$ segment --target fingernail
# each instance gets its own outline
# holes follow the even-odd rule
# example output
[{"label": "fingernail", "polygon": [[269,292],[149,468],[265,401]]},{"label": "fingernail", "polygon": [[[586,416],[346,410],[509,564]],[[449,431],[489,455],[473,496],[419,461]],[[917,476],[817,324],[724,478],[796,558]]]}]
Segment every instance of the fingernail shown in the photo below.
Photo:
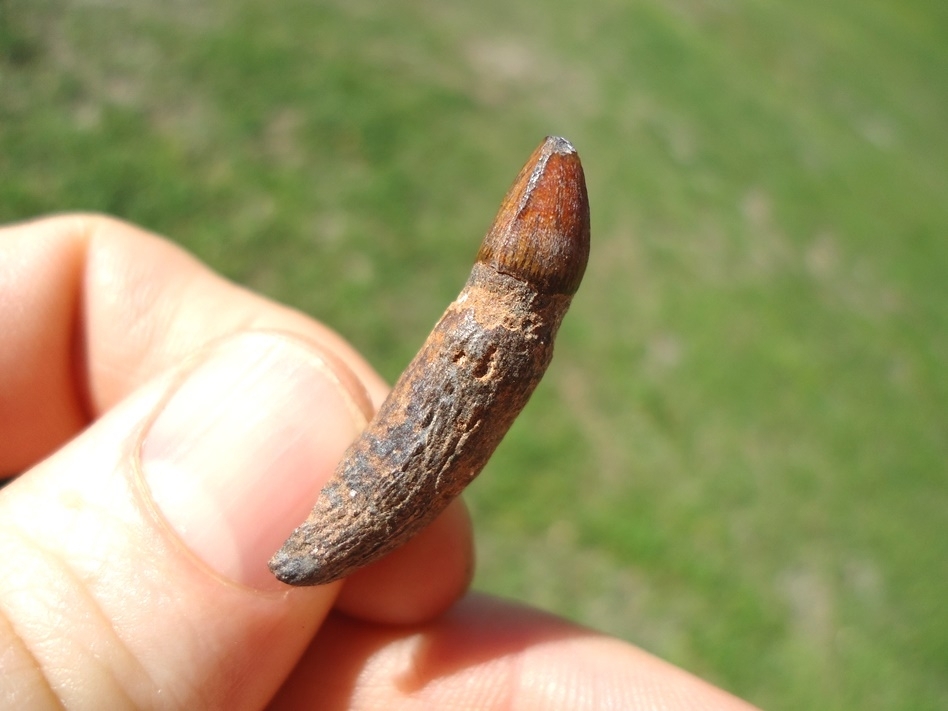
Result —
[{"label": "fingernail", "polygon": [[220,574],[239,583],[262,590],[281,587],[267,569],[267,560],[308,512],[319,491],[347,447],[365,425],[364,407],[357,391],[340,376],[340,368],[309,345],[282,334],[256,333],[240,335],[217,346],[181,383],[166,402],[146,432],[141,448],[141,471],[158,510],[190,550]]}]

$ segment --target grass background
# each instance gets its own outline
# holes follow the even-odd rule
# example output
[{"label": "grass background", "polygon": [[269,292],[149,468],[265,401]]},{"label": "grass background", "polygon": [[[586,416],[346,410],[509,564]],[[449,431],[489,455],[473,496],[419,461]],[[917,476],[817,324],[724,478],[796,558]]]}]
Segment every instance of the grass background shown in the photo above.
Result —
[{"label": "grass background", "polygon": [[520,165],[546,133],[564,134],[577,145],[586,168],[593,216],[593,249],[586,280],[566,320],[548,378],[468,497],[476,519],[481,553],[477,587],[523,599],[617,634],[770,709],[943,709],[948,707],[948,376],[948,4],[925,0],[614,0],[468,3],[263,0],[0,0],[0,221],[71,209],[108,211],[170,236],[232,278],[298,307],[337,328],[393,380],[464,281],[480,239]]}]

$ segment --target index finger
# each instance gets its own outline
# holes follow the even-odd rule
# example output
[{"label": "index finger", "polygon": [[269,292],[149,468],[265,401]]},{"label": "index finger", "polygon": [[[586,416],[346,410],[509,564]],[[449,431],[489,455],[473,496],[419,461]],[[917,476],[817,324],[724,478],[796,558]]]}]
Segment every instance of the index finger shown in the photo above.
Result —
[{"label": "index finger", "polygon": [[0,332],[5,337],[0,362],[0,477],[22,471],[67,441],[132,390],[213,340],[249,328],[283,329],[313,341],[338,358],[344,372],[350,372],[368,393],[364,404],[368,417],[384,397],[388,387],[360,355],[335,332],[298,312],[262,297],[219,277],[179,247],[130,224],[98,215],[63,215],[0,228]]}]

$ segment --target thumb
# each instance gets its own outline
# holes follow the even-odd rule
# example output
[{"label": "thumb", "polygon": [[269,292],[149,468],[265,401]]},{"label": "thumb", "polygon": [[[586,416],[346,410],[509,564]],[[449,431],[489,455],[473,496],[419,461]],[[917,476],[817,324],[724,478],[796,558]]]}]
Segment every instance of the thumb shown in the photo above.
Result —
[{"label": "thumb", "polygon": [[135,392],[69,444],[0,492],[0,707],[44,705],[218,708],[258,708],[274,693],[293,666],[336,596],[337,586],[291,590],[271,578],[265,563],[306,512],[347,445],[364,425],[368,399],[347,369],[325,353],[286,334],[257,332],[232,337],[203,351],[180,372],[163,376]]}]

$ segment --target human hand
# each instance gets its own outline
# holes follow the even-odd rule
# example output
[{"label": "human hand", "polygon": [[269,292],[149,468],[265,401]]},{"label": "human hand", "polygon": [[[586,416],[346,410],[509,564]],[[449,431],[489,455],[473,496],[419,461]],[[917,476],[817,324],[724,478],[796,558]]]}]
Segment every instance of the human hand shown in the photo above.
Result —
[{"label": "human hand", "polygon": [[63,216],[0,228],[0,476],[21,473],[0,495],[0,707],[340,708],[747,708],[743,703],[629,645],[532,610],[466,592],[473,563],[469,518],[460,500],[405,547],[339,583],[312,588],[288,588],[271,577],[265,563],[305,514],[342,453],[384,397],[387,387],[358,354],[335,333],[306,317],[222,280],[172,244],[124,223],[95,216]]}]

